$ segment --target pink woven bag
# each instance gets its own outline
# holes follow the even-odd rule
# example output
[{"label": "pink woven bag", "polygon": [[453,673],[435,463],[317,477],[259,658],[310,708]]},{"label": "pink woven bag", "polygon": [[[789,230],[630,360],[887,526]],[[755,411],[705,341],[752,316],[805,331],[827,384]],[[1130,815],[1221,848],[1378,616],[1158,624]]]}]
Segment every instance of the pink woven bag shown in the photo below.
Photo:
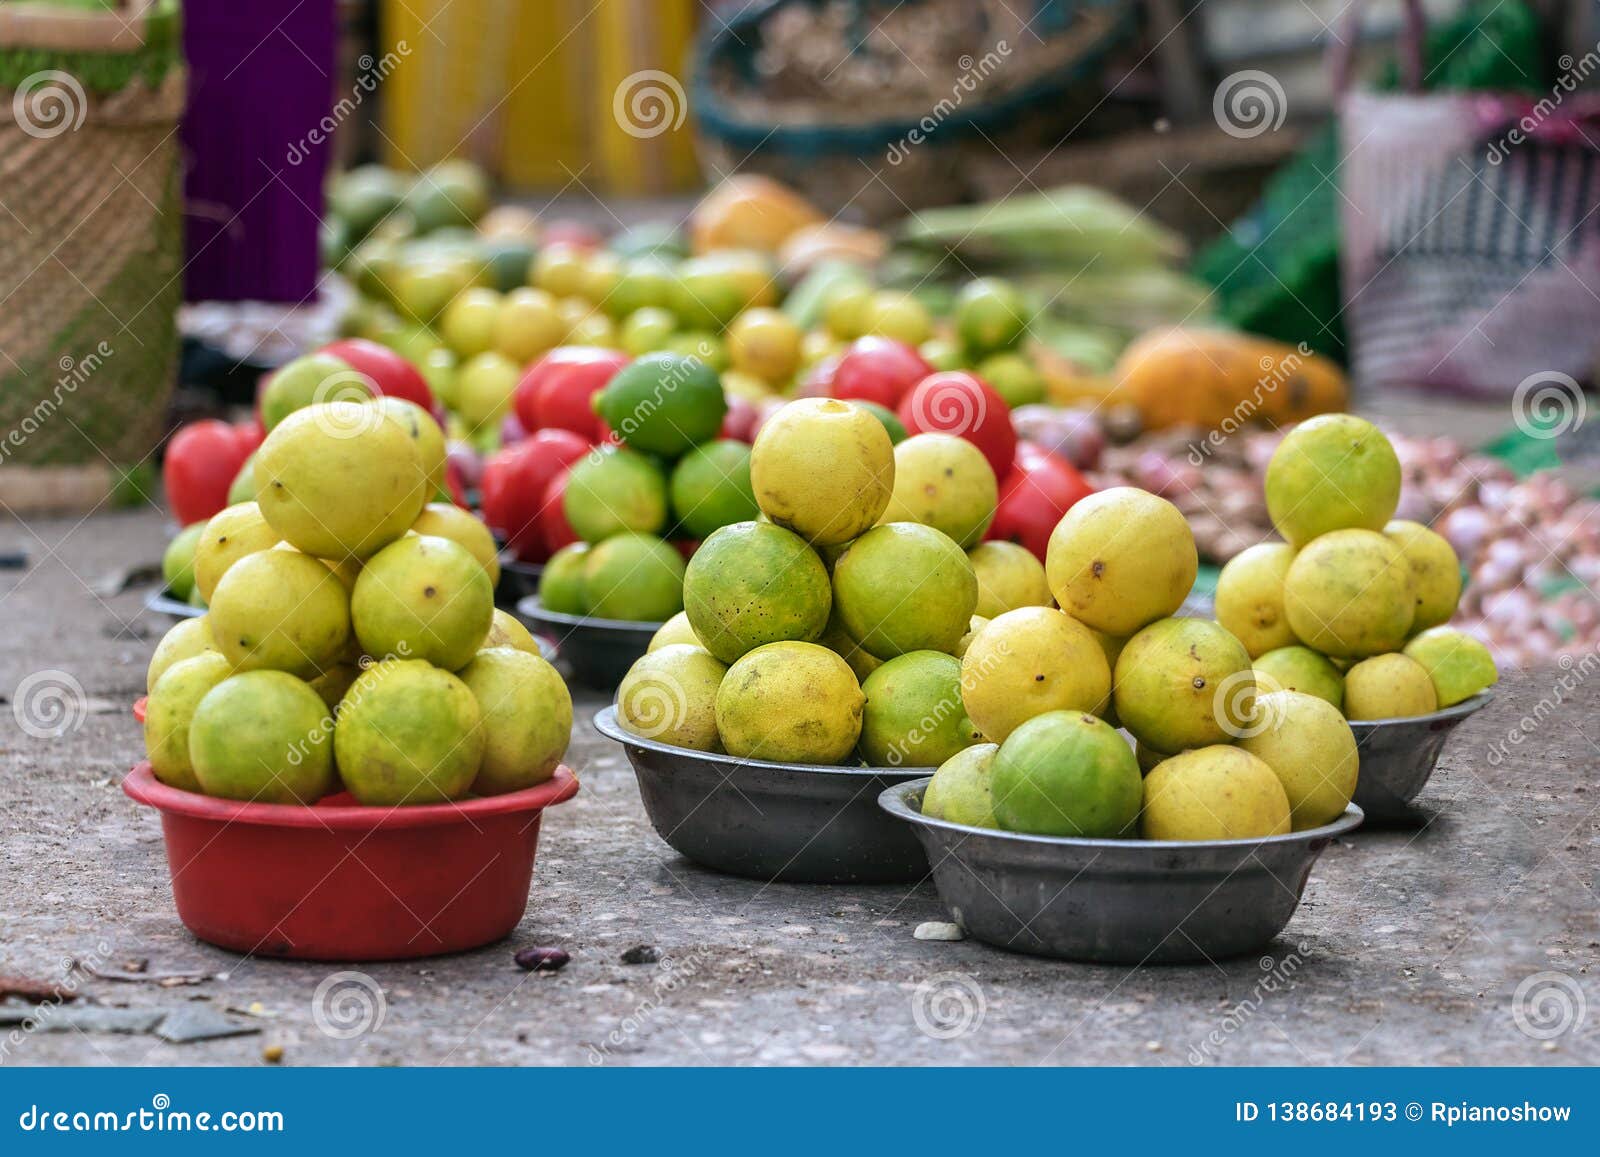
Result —
[{"label": "pink woven bag", "polygon": [[[1600,95],[1568,89],[1571,73],[1542,100],[1498,93],[1408,94],[1348,93],[1341,102],[1342,274],[1354,379],[1362,388],[1412,387],[1507,398],[1528,375],[1558,373],[1590,381],[1600,360]],[[1401,54],[1418,52],[1421,9],[1411,0]],[[1421,72],[1414,54],[1404,63],[1411,79]]]}]

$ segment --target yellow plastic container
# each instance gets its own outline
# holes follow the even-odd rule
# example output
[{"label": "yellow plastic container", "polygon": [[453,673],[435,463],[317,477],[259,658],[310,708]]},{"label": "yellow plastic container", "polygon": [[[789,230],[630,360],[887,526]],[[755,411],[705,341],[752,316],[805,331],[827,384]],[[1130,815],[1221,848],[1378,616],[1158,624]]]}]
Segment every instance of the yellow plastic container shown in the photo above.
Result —
[{"label": "yellow plastic container", "polygon": [[383,130],[393,166],[421,168],[456,154],[487,164],[504,183],[513,187],[559,189],[571,185],[612,194],[656,194],[694,186],[699,180],[686,101],[687,69],[697,11],[695,0],[468,0],[384,0],[385,49],[398,52],[403,61],[385,82]]}]

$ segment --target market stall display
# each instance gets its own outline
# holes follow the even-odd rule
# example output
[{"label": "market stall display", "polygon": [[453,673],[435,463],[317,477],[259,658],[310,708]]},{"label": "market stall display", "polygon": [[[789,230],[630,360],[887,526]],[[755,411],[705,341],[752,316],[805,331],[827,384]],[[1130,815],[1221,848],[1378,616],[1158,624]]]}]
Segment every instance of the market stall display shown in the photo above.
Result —
[{"label": "market stall display", "polygon": [[[838,224],[771,178],[737,175],[713,188],[679,228],[594,229],[493,205],[481,173],[454,162],[412,180],[372,167],[341,178],[332,200],[341,243],[331,256],[359,292],[342,340],[284,365],[262,384],[256,424],[186,429],[167,484],[196,521],[169,548],[167,585],[227,623],[227,576],[277,540],[260,474],[275,432],[328,402],[384,409],[409,435],[437,503],[364,568],[395,588],[417,562],[436,563],[436,588],[464,591],[478,571],[524,583],[498,632],[538,630],[584,684],[618,690],[596,726],[625,747],[656,830],[693,860],[764,879],[911,879],[940,822],[996,833],[972,848],[1007,864],[1006,839],[1029,841],[1033,867],[1047,873],[1071,861],[1064,847],[1115,840],[1137,858],[1190,843],[1198,867],[1240,842],[1309,858],[1359,816],[1404,823],[1453,725],[1485,703],[1496,676],[1490,617],[1516,612],[1492,585],[1511,548],[1484,544],[1491,524],[1527,526],[1528,493],[1567,513],[1557,565],[1584,573],[1583,505],[1539,476],[1512,491],[1509,469],[1446,444],[1393,438],[1352,414],[1343,372],[1317,352],[1217,327],[1182,271],[1183,242],[1103,193],[1074,187],[921,214],[889,234]],[[349,605],[368,649],[403,642],[408,606],[371,582]],[[917,777],[922,826],[910,833],[877,807],[849,807],[834,840],[823,839],[823,809],[878,794],[899,815]],[[1294,903],[1263,906],[1261,924],[1204,929],[1218,951],[1241,951],[1282,928]],[[1590,626],[1579,593],[1556,590],[1563,622],[1569,642]],[[469,656],[441,631],[417,646],[444,670]],[[422,544],[439,535],[461,548],[452,568]],[[1474,516],[1475,502],[1511,506],[1504,521]],[[1158,949],[1128,924],[1124,951]],[[791,800],[785,808],[749,809],[763,792]],[[1068,936],[1047,951],[1095,954]]]},{"label": "market stall display", "polygon": [[[570,695],[525,628],[493,606],[494,543],[482,523],[451,504],[429,503],[443,476],[443,440],[421,406],[390,396],[320,402],[314,390],[303,403],[275,413],[255,461],[256,498],[224,508],[188,536],[193,569],[168,581],[192,581],[207,610],[167,632],[151,661],[141,708],[147,759],[127,782],[128,794],[163,811],[180,914],[198,936],[235,948],[311,957],[405,956],[455,950],[500,937],[522,915],[540,811],[577,790],[570,772],[560,767],[572,724]],[[401,942],[391,908],[434,897],[441,887],[470,896],[442,932]],[[359,838],[398,869],[392,899],[375,899],[348,877],[348,843]],[[319,864],[335,896],[296,917],[297,907]],[[181,870],[195,858],[209,865],[198,884]],[[437,870],[414,870],[423,855]]]}]

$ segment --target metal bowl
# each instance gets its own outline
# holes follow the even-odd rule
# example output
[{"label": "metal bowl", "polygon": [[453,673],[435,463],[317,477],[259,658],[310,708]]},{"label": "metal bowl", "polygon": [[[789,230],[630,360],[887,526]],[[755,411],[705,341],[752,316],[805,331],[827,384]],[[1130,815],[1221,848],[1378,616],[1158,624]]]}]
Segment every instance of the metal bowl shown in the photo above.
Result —
[{"label": "metal bowl", "polygon": [[877,804],[880,794],[893,785],[930,775],[930,768],[893,769],[776,763],[694,751],[655,742],[629,733],[617,722],[615,705],[599,711],[593,721],[598,732],[622,744],[634,769],[647,813],[658,834],[683,856],[715,870],[766,881],[810,883],[881,883],[918,881],[928,873],[928,862],[913,833],[884,814]]},{"label": "metal bowl", "polygon": [[653,636],[664,624],[657,622],[637,622],[605,619],[556,613],[543,608],[537,595],[522,598],[516,605],[516,615],[537,635],[541,635],[554,644],[557,654],[569,664],[577,681],[596,690],[610,690],[618,684],[636,660],[645,653]]},{"label": "metal bowl", "polygon": [[145,600],[145,608],[152,613],[163,614],[177,620],[199,617],[206,613],[206,608],[193,605],[177,598],[167,588],[161,588],[150,593]]},{"label": "metal bowl", "polygon": [[1313,863],[1330,841],[1360,825],[1363,811],[1352,804],[1335,823],[1306,831],[1258,839],[1189,842],[1046,837],[972,827],[922,816],[921,803],[928,778],[889,787],[877,800],[885,812],[908,824],[924,844],[939,895],[954,919],[978,940],[1017,952],[1088,962],[1155,963],[1213,960],[1260,950],[1284,928],[1296,909]]},{"label": "metal bowl", "polygon": [[1349,722],[1358,744],[1359,770],[1354,802],[1364,810],[1370,823],[1386,825],[1416,825],[1426,820],[1426,816],[1411,805],[1431,776],[1451,732],[1469,716],[1490,703],[1494,693],[1487,691],[1453,706],[1424,716]]}]

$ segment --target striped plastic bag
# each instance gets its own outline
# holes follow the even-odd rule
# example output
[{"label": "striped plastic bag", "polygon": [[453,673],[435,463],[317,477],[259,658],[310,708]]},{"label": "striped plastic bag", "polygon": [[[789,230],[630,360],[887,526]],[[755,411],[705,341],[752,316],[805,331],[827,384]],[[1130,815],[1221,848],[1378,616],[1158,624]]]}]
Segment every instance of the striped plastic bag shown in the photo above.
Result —
[{"label": "striped plastic bag", "polygon": [[1356,92],[1341,107],[1343,279],[1353,378],[1361,388],[1412,387],[1489,397],[1510,397],[1530,375],[1555,374],[1591,381],[1600,362],[1600,96],[1565,89],[1562,82],[1540,100],[1503,94],[1382,95]]}]

